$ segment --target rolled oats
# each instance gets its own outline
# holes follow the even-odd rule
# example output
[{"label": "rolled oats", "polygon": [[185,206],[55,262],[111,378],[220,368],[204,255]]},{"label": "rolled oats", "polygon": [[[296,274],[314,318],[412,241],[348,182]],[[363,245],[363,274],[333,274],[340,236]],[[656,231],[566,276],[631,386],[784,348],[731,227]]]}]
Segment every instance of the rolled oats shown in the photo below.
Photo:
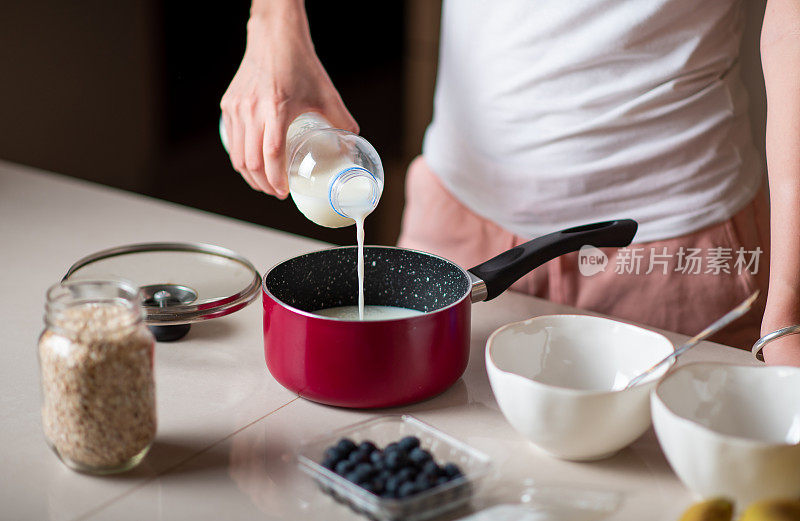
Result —
[{"label": "rolled oats", "polygon": [[105,302],[85,302],[60,308],[56,312],[48,310],[47,327],[39,339],[39,353],[43,396],[42,419],[45,436],[58,455],[68,465],[82,471],[112,472],[131,468],[144,456],[156,435],[156,411],[153,360],[154,341],[152,335],[141,322],[141,317],[131,306]]}]

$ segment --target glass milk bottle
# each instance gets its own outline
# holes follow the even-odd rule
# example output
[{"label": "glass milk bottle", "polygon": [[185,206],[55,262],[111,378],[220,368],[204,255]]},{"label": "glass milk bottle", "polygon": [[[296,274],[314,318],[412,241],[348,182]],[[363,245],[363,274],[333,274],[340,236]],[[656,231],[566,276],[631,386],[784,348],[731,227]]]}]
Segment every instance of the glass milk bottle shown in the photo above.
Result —
[{"label": "glass milk bottle", "polygon": [[[298,208],[306,217],[317,224],[328,227],[343,227],[361,221],[375,209],[382,193],[384,181],[383,168],[378,154],[368,141],[354,133],[334,128],[322,115],[315,113],[306,113],[297,117],[290,125],[287,131],[286,154],[290,195]],[[227,150],[227,141],[221,121],[220,133]]]},{"label": "glass milk bottle", "polygon": [[333,128],[320,114],[306,113],[295,119],[287,131],[287,161],[290,193],[297,207],[308,219],[322,226],[333,227],[347,226],[369,214],[376,206],[383,190],[383,168],[377,152],[364,138],[350,132]]}]

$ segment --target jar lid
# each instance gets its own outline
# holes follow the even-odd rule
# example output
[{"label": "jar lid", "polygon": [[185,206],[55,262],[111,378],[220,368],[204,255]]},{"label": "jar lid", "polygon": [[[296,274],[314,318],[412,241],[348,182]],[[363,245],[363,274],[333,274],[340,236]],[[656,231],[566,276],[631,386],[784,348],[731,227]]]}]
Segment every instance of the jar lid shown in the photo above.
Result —
[{"label": "jar lid", "polygon": [[255,268],[248,260],[231,250],[219,246],[200,243],[159,242],[132,244],[103,250],[82,258],[70,267],[62,281],[73,280],[123,278],[139,286],[142,290],[145,321],[149,326],[166,326],[183,325],[228,315],[245,307],[257,297],[261,283],[261,277]]}]

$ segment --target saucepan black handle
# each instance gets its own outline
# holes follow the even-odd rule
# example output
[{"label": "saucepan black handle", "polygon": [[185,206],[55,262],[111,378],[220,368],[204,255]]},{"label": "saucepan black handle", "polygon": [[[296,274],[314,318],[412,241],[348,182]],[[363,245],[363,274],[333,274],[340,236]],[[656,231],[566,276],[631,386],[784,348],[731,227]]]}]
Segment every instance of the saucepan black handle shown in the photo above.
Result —
[{"label": "saucepan black handle", "polygon": [[596,247],[622,247],[631,244],[638,227],[636,220],[623,219],[596,223],[571,228],[540,237],[506,251],[468,270],[472,274],[484,282],[486,289],[484,298],[483,293],[475,300],[490,300],[499,295],[526,274],[541,265],[564,254],[577,251],[586,244]]}]

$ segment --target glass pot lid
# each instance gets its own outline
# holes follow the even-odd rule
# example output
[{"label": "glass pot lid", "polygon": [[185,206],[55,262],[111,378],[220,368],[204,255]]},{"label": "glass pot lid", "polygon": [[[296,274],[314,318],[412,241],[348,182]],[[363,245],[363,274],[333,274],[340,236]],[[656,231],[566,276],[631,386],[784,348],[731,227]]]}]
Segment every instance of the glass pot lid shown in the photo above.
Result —
[{"label": "glass pot lid", "polygon": [[214,245],[198,243],[160,242],[133,244],[103,250],[82,258],[70,267],[63,280],[76,280],[122,278],[135,283],[142,289],[146,323],[151,326],[183,325],[227,315],[245,307],[257,297],[262,279],[254,266],[248,260],[231,250]]}]

